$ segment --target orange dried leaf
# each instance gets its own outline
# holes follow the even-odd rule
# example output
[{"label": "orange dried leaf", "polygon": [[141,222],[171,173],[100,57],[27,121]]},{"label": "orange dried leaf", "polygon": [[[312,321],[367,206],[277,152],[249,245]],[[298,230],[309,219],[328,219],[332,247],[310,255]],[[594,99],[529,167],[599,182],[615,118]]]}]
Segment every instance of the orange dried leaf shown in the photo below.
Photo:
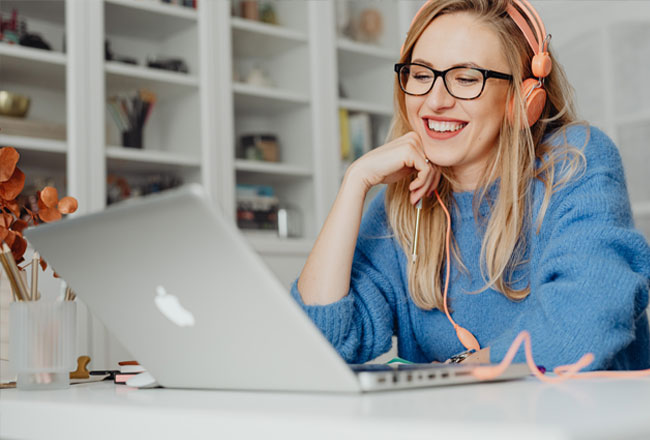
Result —
[{"label": "orange dried leaf", "polygon": [[5,147],[0,149],[0,182],[5,182],[11,178],[13,174],[20,156],[18,152],[12,147]]},{"label": "orange dried leaf", "polygon": [[27,248],[27,243],[25,239],[20,235],[16,235],[14,242],[11,248],[12,253],[17,263],[24,260],[23,256]]},{"label": "orange dried leaf", "polygon": [[4,241],[7,236],[9,232],[8,229],[0,226],[0,242]]},{"label": "orange dried leaf", "polygon": [[20,217],[20,208],[18,204],[19,203],[14,200],[10,201],[7,201],[4,206],[9,209],[16,217]]},{"label": "orange dried leaf", "polygon": [[4,239],[4,241],[10,248],[12,247],[16,237],[16,235],[13,231],[9,230],[7,235]]},{"label": "orange dried leaf", "polygon": [[11,226],[11,229],[17,232],[22,234],[23,231],[28,227],[28,223],[25,221],[21,219],[16,219]]},{"label": "orange dried leaf", "polygon": [[41,220],[47,223],[56,221],[61,219],[62,215],[61,214],[57,209],[53,208],[48,208],[46,207],[45,209],[41,209],[38,214]]},{"label": "orange dried leaf", "polygon": [[45,271],[47,268],[47,262],[43,259],[41,258],[39,261],[39,263],[43,271]]},{"label": "orange dried leaf", "polygon": [[15,199],[20,193],[24,187],[25,177],[24,173],[20,169],[16,167],[13,174],[7,181],[0,183],[0,197],[8,201]]},{"label": "orange dried leaf", "polygon": [[11,225],[14,220],[14,219],[10,214],[6,213],[5,214],[4,211],[0,217],[0,226],[2,226],[8,229]]},{"label": "orange dried leaf", "polygon": [[78,207],[78,203],[76,199],[68,196],[60,200],[57,206],[58,210],[63,214],[67,214],[74,213]]},{"label": "orange dried leaf", "polygon": [[48,208],[55,208],[59,200],[57,191],[55,187],[48,186],[43,189],[40,193],[40,197],[39,197]]}]

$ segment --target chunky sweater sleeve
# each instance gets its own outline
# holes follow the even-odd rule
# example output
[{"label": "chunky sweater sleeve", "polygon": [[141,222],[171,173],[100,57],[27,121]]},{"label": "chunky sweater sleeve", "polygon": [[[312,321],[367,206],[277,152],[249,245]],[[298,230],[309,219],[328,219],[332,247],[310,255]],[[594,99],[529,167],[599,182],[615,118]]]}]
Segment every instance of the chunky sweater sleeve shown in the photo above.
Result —
[{"label": "chunky sweater sleeve", "polygon": [[[537,263],[531,277],[531,295],[525,300],[534,302],[528,313],[521,314],[508,330],[490,342],[492,361],[500,361],[519,332],[526,329],[531,334],[533,353],[536,362],[549,368],[576,361],[588,351],[596,356],[589,369],[616,368],[611,359],[635,339],[635,326],[639,323],[646,323],[644,314],[648,301],[648,291],[650,276],[650,248],[642,235],[634,229],[621,159],[615,146],[603,133],[592,127],[589,142],[584,150],[587,161],[586,173],[553,195],[540,233],[538,249],[532,251]],[[582,146],[586,130],[573,130],[568,139],[573,145]],[[516,361],[524,361],[523,347],[518,352]]]},{"label": "chunky sweater sleeve", "polygon": [[384,202],[384,191],[381,191],[371,203],[363,217],[355,250],[351,274],[350,289],[347,295],[338,301],[327,305],[305,305],[297,288],[297,279],[292,286],[291,293],[294,298],[343,358],[350,363],[363,363],[384,353],[390,349],[394,325],[394,289],[391,274],[397,270],[396,257],[386,220]]}]

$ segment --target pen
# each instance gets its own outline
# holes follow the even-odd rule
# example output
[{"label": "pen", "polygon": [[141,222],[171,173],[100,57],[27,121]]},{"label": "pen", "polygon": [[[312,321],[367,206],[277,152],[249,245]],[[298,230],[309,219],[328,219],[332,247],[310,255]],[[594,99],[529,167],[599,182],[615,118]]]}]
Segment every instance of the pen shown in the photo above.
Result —
[{"label": "pen", "polygon": [[415,262],[417,255],[417,245],[418,241],[419,229],[420,218],[422,207],[422,197],[418,202],[416,206],[416,221],[414,237],[412,249],[412,262]]}]

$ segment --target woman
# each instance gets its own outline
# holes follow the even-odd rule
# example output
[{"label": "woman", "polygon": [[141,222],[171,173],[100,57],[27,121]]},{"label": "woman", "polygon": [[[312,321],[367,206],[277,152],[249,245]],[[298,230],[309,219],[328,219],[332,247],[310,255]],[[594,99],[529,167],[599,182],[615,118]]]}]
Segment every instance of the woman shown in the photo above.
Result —
[{"label": "woman", "polygon": [[[548,51],[544,27],[535,41],[516,23],[518,14],[533,21],[536,13],[527,4],[508,0],[431,0],[424,5],[412,23],[396,67],[395,114],[388,142],[358,159],[348,168],[333,207],[291,293],[347,362],[365,363],[390,349],[392,335],[398,335],[398,355],[413,362],[444,361],[456,356],[499,362],[522,329],[530,333],[535,361],[549,368],[577,361],[587,351],[596,355],[590,369],[644,369],[650,367],[650,341],[646,309],[650,274],[650,249],[644,238],[634,229],[621,161],[615,145],[600,131],[576,120],[571,88],[560,66]],[[374,199],[362,220],[362,205],[369,189],[383,182],[389,186]],[[451,211],[451,254],[445,254],[446,227],[445,206]],[[449,321],[445,312],[444,292],[448,281]],[[454,331],[452,319],[469,332]],[[533,58],[535,47],[542,53],[544,59]],[[522,348],[514,361],[525,360]]]}]

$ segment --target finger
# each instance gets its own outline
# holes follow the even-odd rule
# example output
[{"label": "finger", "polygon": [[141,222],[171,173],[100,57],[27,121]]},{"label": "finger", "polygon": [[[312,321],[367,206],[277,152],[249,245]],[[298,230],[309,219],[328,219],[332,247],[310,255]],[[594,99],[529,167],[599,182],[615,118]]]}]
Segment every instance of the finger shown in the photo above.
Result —
[{"label": "finger", "polygon": [[409,185],[409,190],[413,191],[422,186],[426,184],[427,181],[430,177],[432,171],[432,167],[428,159],[424,158],[423,165],[424,167],[420,169],[416,168],[417,172],[417,175],[413,181]]},{"label": "finger", "polygon": [[436,189],[440,183],[441,177],[442,175],[440,169],[436,166],[433,167],[432,180],[428,188],[427,196],[431,196]]}]

